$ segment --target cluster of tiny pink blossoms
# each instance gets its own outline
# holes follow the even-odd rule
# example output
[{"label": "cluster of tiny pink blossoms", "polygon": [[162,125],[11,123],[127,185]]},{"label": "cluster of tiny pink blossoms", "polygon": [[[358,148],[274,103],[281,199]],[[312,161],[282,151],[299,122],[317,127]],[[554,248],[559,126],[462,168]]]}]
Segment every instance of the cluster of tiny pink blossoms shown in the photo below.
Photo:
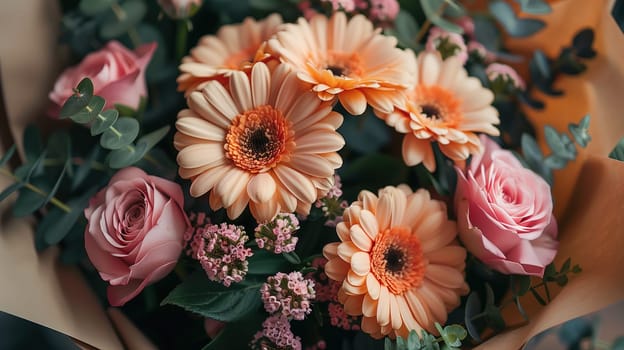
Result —
[{"label": "cluster of tiny pink blossoms", "polygon": [[300,337],[296,336],[292,333],[288,318],[282,315],[276,314],[267,318],[263,323],[263,330],[256,333],[250,344],[250,348],[253,350],[262,350],[274,348],[288,350],[301,350],[302,346]]},{"label": "cluster of tiny pink blossoms", "polygon": [[210,280],[220,282],[225,286],[229,286],[233,283],[241,282],[244,278],[248,269],[248,263],[247,258],[251,256],[252,252],[250,248],[245,248],[245,244],[248,239],[243,227],[223,223],[219,225],[208,225],[197,228],[190,244],[191,256],[199,261],[201,265],[206,272]]},{"label": "cluster of tiny pink blossoms", "polygon": [[276,254],[286,253],[294,251],[298,240],[293,234],[300,228],[299,221],[295,215],[291,213],[280,213],[269,223],[258,225],[255,230],[255,238],[259,248],[263,248]]},{"label": "cluster of tiny pink blossoms", "polygon": [[457,56],[462,63],[465,64],[468,58],[468,49],[461,34],[447,31],[437,26],[432,28],[429,32],[426,44],[426,51],[439,51],[444,59],[445,58],[453,56]]},{"label": "cluster of tiny pink blossoms", "polygon": [[334,184],[325,196],[315,202],[315,207],[320,208],[327,219],[325,225],[329,227],[335,227],[338,223],[342,222],[342,214],[344,210],[348,205],[348,202],[339,198],[343,195],[342,188],[342,184],[339,175],[335,174],[334,177]]},{"label": "cluster of tiny pink blossoms", "polygon": [[311,313],[311,300],[315,298],[314,280],[304,278],[300,272],[296,271],[287,274],[280,272],[273,276],[268,277],[267,282],[263,284],[260,291],[265,310],[271,314],[278,313],[290,319],[303,320],[307,314]]},{"label": "cluster of tiny pink blossoms", "polygon": [[327,262],[327,259],[320,257],[313,260],[311,266],[317,269],[317,271],[307,274],[306,277],[314,279],[315,281],[316,300],[319,302],[328,302],[328,311],[330,323],[333,326],[347,330],[353,330],[355,331],[360,329],[360,319],[359,317],[347,315],[342,305],[338,300],[338,292],[341,286],[341,283],[328,278],[324,271],[324,267]]},{"label": "cluster of tiny pink blossoms", "polygon": [[[397,0],[319,0],[320,5],[326,4],[330,4],[332,12],[339,11],[343,11],[350,14],[355,14],[360,13],[365,15],[372,21],[385,23],[393,21],[399,13],[400,6]],[[306,0],[299,2],[298,6],[304,15],[307,20],[319,12],[314,7],[315,0]]]}]

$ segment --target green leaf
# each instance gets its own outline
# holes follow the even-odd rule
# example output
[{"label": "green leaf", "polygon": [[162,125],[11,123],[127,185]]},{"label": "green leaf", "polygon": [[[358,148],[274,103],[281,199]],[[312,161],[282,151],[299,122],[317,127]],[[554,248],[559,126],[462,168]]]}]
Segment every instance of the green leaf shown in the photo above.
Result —
[{"label": "green leaf", "polygon": [[384,350],[394,350],[397,348],[396,343],[391,340],[390,338],[386,337],[384,340]]},{"label": "green leaf", "polygon": [[81,0],[79,6],[80,11],[86,15],[93,16],[105,11],[110,8],[112,4],[116,3],[116,0]]},{"label": "green leaf", "polygon": [[261,306],[261,300],[259,290],[263,283],[250,283],[246,281],[226,287],[220,284],[210,281],[203,270],[198,270],[190,276],[174,289],[163,301],[160,305],[170,304],[179,306],[189,311],[197,313],[204,317],[208,317],[225,322],[231,322],[243,319],[247,315],[253,312]]},{"label": "green leaf", "polygon": [[591,140],[591,137],[588,132],[589,130],[590,115],[585,115],[578,124],[569,123],[568,127],[569,131],[573,136],[575,140],[581,147],[585,148]]},{"label": "green leaf", "polygon": [[530,169],[534,171],[543,177],[548,183],[552,185],[553,178],[551,169],[545,166],[544,157],[542,152],[533,137],[526,133],[521,135],[521,142],[522,152],[525,160]]},{"label": "green leaf", "polygon": [[407,342],[407,348],[411,350],[412,349],[417,349],[421,347],[421,342],[416,331],[415,330],[411,330],[408,335]]},{"label": "green leaf", "polygon": [[611,346],[611,350],[624,350],[624,336],[619,336],[621,337],[616,338],[612,344]]},{"label": "green leaf", "polygon": [[63,211],[56,207],[53,207],[44,217],[37,227],[37,235],[41,235],[45,243],[49,245],[54,245],[60,242],[72,229],[78,220],[83,214],[85,208],[88,204],[89,199],[94,195],[97,189],[94,188],[86,192],[79,197],[67,201],[67,205],[72,209],[70,213]]},{"label": "green leaf", "polygon": [[519,312],[524,319],[528,321],[529,320],[529,316],[528,315],[524,309],[521,304],[520,298],[515,296],[514,301]]},{"label": "green leaf", "polygon": [[137,120],[129,117],[121,117],[115,122],[116,123],[103,133],[100,139],[100,145],[104,148],[113,150],[121,148],[128,145],[134,141],[138,135],[139,131],[139,124]]},{"label": "green leaf", "polygon": [[90,130],[91,135],[94,136],[102,133],[108,129],[112,125],[117,121],[119,114],[114,108],[109,110],[103,111],[97,115],[92,124]]},{"label": "green leaf", "polygon": [[281,255],[277,254],[264,250],[256,250],[252,256],[248,258],[248,275],[272,275],[280,271],[284,270],[288,268],[288,263]]},{"label": "green leaf", "polygon": [[432,23],[441,28],[447,31],[456,33],[463,34],[463,29],[458,25],[444,18],[440,14],[440,10],[445,3],[452,6],[453,2],[446,0],[420,0],[421,6],[426,16]]},{"label": "green leaf", "polygon": [[24,182],[29,182],[31,177],[36,174],[42,173],[43,169],[43,161],[47,153],[44,149],[37,159],[32,162],[23,165],[16,169],[14,175],[19,179]]},{"label": "green leaf", "polygon": [[239,321],[227,324],[210,343],[205,346],[202,350],[243,349],[248,349],[251,340],[256,332],[262,329],[262,323],[266,318],[266,313],[263,311],[257,311],[251,314]]},{"label": "green leaf", "polygon": [[419,31],[419,26],[417,22],[411,14],[407,11],[401,9],[397,15],[394,21],[394,29],[393,33],[398,40],[400,45],[405,47],[414,48],[419,44],[416,41],[417,36]]},{"label": "green leaf", "polygon": [[108,16],[105,17],[99,31],[100,36],[105,39],[111,39],[116,38],[126,33],[130,29],[141,21],[147,12],[147,8],[144,2],[134,0],[125,2],[119,6],[120,12],[124,14],[119,18],[116,17],[114,13],[110,12]]},{"label": "green leaf", "polygon": [[110,167],[114,169],[118,169],[129,166],[137,162],[142,159],[146,152],[145,146],[144,144],[141,148],[128,145],[127,147],[111,151],[108,156],[108,163]]},{"label": "green leaf", "polygon": [[87,124],[92,122],[98,115],[102,110],[105,104],[105,99],[99,96],[93,96],[87,107],[75,114],[70,117],[74,122],[81,124]]},{"label": "green leaf", "polygon": [[552,12],[550,5],[542,0],[516,0],[516,2],[520,3],[521,7],[521,11],[531,14],[547,14]]},{"label": "green leaf", "polygon": [[475,323],[476,317],[482,310],[481,302],[477,293],[473,291],[469,295],[466,301],[465,309],[464,314],[464,322],[466,326],[468,332],[471,337],[478,342],[481,342],[480,334],[479,329]]},{"label": "green leaf", "polygon": [[484,311],[485,312],[488,326],[498,332],[504,330],[506,326],[503,318],[499,309],[495,304],[494,293],[490,285],[486,283],[485,285],[486,297],[486,303]]},{"label": "green leaf", "polygon": [[624,137],[623,137],[614,148],[610,153],[609,156],[610,158],[621,161],[624,161]]},{"label": "green leaf", "polygon": [[284,4],[283,4],[281,0],[250,0],[249,5],[253,8],[261,10],[272,11],[283,7]]},{"label": "green leaf", "polygon": [[382,120],[368,113],[354,118],[345,118],[344,122],[338,131],[345,137],[346,147],[362,154],[372,153],[378,150],[389,142],[390,138],[390,131]]},{"label": "green leaf", "polygon": [[167,125],[141,137],[137,142],[137,147],[141,147],[144,143],[147,152],[151,149],[161,141],[167,134],[169,132],[170,126]]},{"label": "green leaf", "polygon": [[1,192],[0,193],[0,201],[2,201],[8,197],[10,195],[16,191],[20,190],[24,185],[25,184],[21,182],[17,182],[12,184],[6,188]]},{"label": "green leaf", "polygon": [[[13,215],[17,217],[23,217],[28,215],[34,212],[40,208],[44,205],[46,200],[46,196],[35,192],[27,188],[25,188],[20,191],[18,196],[13,206]],[[32,184],[40,189],[45,192],[48,192],[48,188],[47,184],[45,180],[41,178],[37,178]]]},{"label": "green leaf", "polygon": [[545,22],[535,19],[530,18],[526,19],[522,19],[518,18],[510,5],[502,1],[494,1],[489,4],[490,12],[512,37],[524,37],[531,36],[545,27]]},{"label": "green leaf", "polygon": [[3,167],[13,156],[16,150],[16,144],[12,145],[0,159],[0,167]]},{"label": "green leaf", "polygon": [[285,253],[282,253],[282,256],[289,262],[294,265],[298,265],[301,264],[301,260],[297,253],[295,252],[289,252]]},{"label": "green leaf", "polygon": [[559,272],[561,274],[567,274],[570,269],[571,263],[571,258],[567,258],[562,265],[562,266]]},{"label": "green leaf", "polygon": [[567,164],[568,160],[564,158],[554,154],[550,155],[544,159],[544,165],[549,168],[554,169],[560,169],[564,168]]},{"label": "green leaf", "polygon": [[93,96],[93,84],[89,78],[84,78],[78,85],[73,95],[69,97],[62,107],[59,115],[61,119],[62,118],[66,118],[71,116],[79,112],[83,109],[88,106],[90,101]]},{"label": "green leaf", "polygon": [[510,282],[512,294],[515,296],[522,296],[526,294],[529,290],[531,286],[531,280],[529,276],[525,275],[510,275]]},{"label": "green leaf", "polygon": [[557,271],[554,262],[546,266],[543,277],[543,279],[548,281],[552,281],[554,280],[554,276],[557,275]]},{"label": "green leaf", "polygon": [[25,128],[23,135],[23,144],[25,156],[27,161],[33,161],[37,159],[44,149],[41,136],[40,129],[33,125],[30,125]]},{"label": "green leaf", "polygon": [[406,181],[409,173],[409,170],[401,159],[385,154],[372,153],[359,157],[345,166],[341,175],[343,184],[343,190],[345,194],[344,198],[355,198],[362,188],[374,190],[381,188],[388,185],[397,185]]},{"label": "green leaf", "polygon": [[71,165],[69,161],[68,157],[55,183],[52,188],[48,193],[44,200],[44,202],[42,206],[45,205],[50,202],[50,200],[54,197],[58,190],[67,170]]},{"label": "green leaf", "polygon": [[405,341],[401,336],[397,336],[396,341],[396,348],[400,350],[404,350],[408,349]]},{"label": "green leaf", "polygon": [[460,325],[455,324],[453,325],[449,325],[444,328],[440,333],[445,344],[452,348],[457,348],[461,346],[463,341],[467,335],[467,331]]},{"label": "green leaf", "polygon": [[90,172],[94,162],[97,160],[102,149],[99,145],[95,145],[84,160],[82,164],[78,167],[72,180],[71,187],[72,191],[78,189],[83,182],[88,176]]},{"label": "green leaf", "polygon": [[545,138],[547,143],[555,155],[568,160],[574,160],[577,153],[573,143],[567,134],[560,134],[552,127],[548,125],[544,127]]},{"label": "green leaf", "polygon": [[534,289],[530,289],[530,290],[534,297],[540,305],[544,306],[547,304],[546,302],[540,294]]}]

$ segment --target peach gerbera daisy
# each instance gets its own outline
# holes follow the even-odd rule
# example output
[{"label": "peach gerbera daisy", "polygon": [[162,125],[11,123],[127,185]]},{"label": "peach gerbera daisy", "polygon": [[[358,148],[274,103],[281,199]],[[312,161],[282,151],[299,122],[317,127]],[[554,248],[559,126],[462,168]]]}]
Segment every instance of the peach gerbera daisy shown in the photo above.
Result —
[{"label": "peach gerbera daisy", "polygon": [[480,153],[482,148],[477,132],[483,132],[494,136],[499,135],[499,131],[493,124],[499,124],[498,111],[490,105],[494,99],[493,93],[482,86],[477,78],[468,76],[458,57],[450,57],[443,61],[438,52],[423,52],[418,57],[418,82],[412,90],[407,93],[407,99],[391,113],[385,113],[377,109],[376,114],[399,132],[406,134],[403,140],[402,151],[405,163],[410,166],[416,165],[422,162],[429,171],[434,172],[436,165],[431,142],[437,142],[442,153],[454,161],[461,161],[466,159],[472,154]]},{"label": "peach gerbera daisy", "polygon": [[333,112],[331,104],[320,101],[315,94],[304,89],[294,73],[286,66],[280,63],[271,74],[265,63],[255,63],[249,76],[243,72],[233,72],[230,77],[228,92],[218,81],[208,82],[202,91],[191,92],[187,100],[189,108],[181,111],[178,115],[174,145],[179,152],[177,157],[180,177],[192,180],[190,194],[196,198],[210,191],[209,202],[214,211],[224,206],[230,219],[238,217],[248,204],[252,214],[260,222],[267,222],[280,212],[294,212],[307,214],[311,205],[331,188],[335,169],[341,166],[343,159],[336,153],[344,144],[344,140],[336,131],[343,119],[339,113]]},{"label": "peach gerbera daisy", "polygon": [[265,41],[271,37],[282,23],[282,17],[278,14],[273,14],[260,21],[256,21],[249,17],[239,24],[222,26],[216,35],[207,35],[200,38],[197,46],[190,50],[190,55],[183,58],[179,67],[181,74],[178,78],[178,91],[185,91],[186,97],[192,91],[201,89],[209,80],[218,80],[227,84],[227,77],[232,71],[247,70],[251,68],[252,62],[265,61],[271,58],[271,55],[265,52]]},{"label": "peach gerbera daisy", "polygon": [[269,46],[282,61],[294,67],[300,79],[313,85],[312,89],[317,93],[320,99],[328,101],[337,97],[345,109],[353,115],[359,115],[365,111],[367,103],[379,110],[391,112],[395,103],[401,100],[402,91],[414,83],[412,71],[415,59],[412,51],[404,51],[396,47],[396,38],[380,34],[380,29],[374,29],[373,25],[364,15],[355,15],[349,21],[343,11],[334,13],[329,19],[321,14],[316,15],[308,21],[301,17],[296,24],[287,24],[268,42]]},{"label": "peach gerbera daisy", "polygon": [[456,223],[447,219],[446,205],[442,202],[431,199],[428,192],[422,189],[413,193],[405,184],[398,187],[387,187],[379,191],[379,197],[368,191],[362,191],[355,202],[344,211],[344,221],[335,227],[341,241],[326,245],[323,252],[328,261],[325,267],[326,274],[332,279],[342,283],[338,297],[348,315],[363,315],[361,328],[375,338],[401,336],[405,338],[412,329],[420,333],[421,328],[436,334],[435,323],[445,324],[449,311],[460,305],[460,297],[469,291],[464,279],[466,251],[456,241],[457,230]]}]

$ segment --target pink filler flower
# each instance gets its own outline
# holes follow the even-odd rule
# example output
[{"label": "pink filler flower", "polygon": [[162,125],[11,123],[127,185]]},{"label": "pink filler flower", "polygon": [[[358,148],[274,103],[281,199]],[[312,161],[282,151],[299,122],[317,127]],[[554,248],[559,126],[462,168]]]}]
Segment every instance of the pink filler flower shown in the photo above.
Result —
[{"label": "pink filler flower", "polygon": [[460,238],[468,250],[488,266],[502,273],[542,276],[546,267],[555,257],[558,248],[556,219],[552,214],[553,205],[550,187],[543,179],[529,169],[524,168],[511,152],[502,149],[493,141],[482,134],[481,141],[485,146],[484,154],[473,157],[472,161],[465,174],[457,168],[458,180],[455,200]]},{"label": "pink filler flower", "polygon": [[85,233],[85,247],[89,258],[103,279],[109,283],[107,293],[110,304],[114,306],[121,306],[136,296],[149,284],[163,278],[173,269],[183,248],[183,235],[191,225],[183,209],[183,194],[178,184],[158,177],[148,175],[139,168],[130,167],[119,171],[113,176],[108,185],[91,199],[84,213],[88,221]]},{"label": "pink filler flower", "polygon": [[84,77],[90,78],[94,86],[94,94],[101,96],[106,100],[105,108],[110,108],[117,104],[121,104],[133,108],[139,108],[140,98],[147,95],[147,90],[145,78],[145,71],[157,46],[156,43],[143,44],[134,51],[129,50],[117,41],[110,41],[104,48],[89,54],[77,65],[66,69],[57,80],[52,90],[49,94],[49,98],[53,103],[48,110],[48,114],[52,117],[57,118],[63,104],[73,94],[73,90]]}]

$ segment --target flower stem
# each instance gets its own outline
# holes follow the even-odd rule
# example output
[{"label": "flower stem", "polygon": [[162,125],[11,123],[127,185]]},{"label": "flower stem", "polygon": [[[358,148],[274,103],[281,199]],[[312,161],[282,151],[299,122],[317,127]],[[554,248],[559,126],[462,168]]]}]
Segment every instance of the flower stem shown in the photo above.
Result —
[{"label": "flower stem", "polygon": [[[126,19],[127,15],[121,6],[116,2],[111,3],[111,9],[118,21],[122,21]],[[135,48],[141,45],[141,41],[140,36],[138,32],[134,26],[132,26],[128,29],[127,33],[132,43]]]},{"label": "flower stem", "polygon": [[[52,197],[49,202],[69,214],[72,210],[69,206],[57,198],[56,197]],[[47,197],[49,194],[42,190],[38,187],[26,181],[23,186],[31,191],[40,195],[43,197]],[[15,182],[20,182],[22,181],[11,172],[3,168],[0,168],[0,173],[8,177],[11,177]]]},{"label": "flower stem", "polygon": [[[415,42],[417,43],[421,41],[428,30],[431,27],[432,23],[428,17],[417,34]],[[445,1],[440,7],[437,11],[437,15],[440,16],[445,10],[448,5],[449,4]]]},{"label": "flower stem", "polygon": [[186,53],[188,36],[189,29],[187,19],[179,20],[177,22],[176,50],[176,58],[179,62],[183,58]]}]

